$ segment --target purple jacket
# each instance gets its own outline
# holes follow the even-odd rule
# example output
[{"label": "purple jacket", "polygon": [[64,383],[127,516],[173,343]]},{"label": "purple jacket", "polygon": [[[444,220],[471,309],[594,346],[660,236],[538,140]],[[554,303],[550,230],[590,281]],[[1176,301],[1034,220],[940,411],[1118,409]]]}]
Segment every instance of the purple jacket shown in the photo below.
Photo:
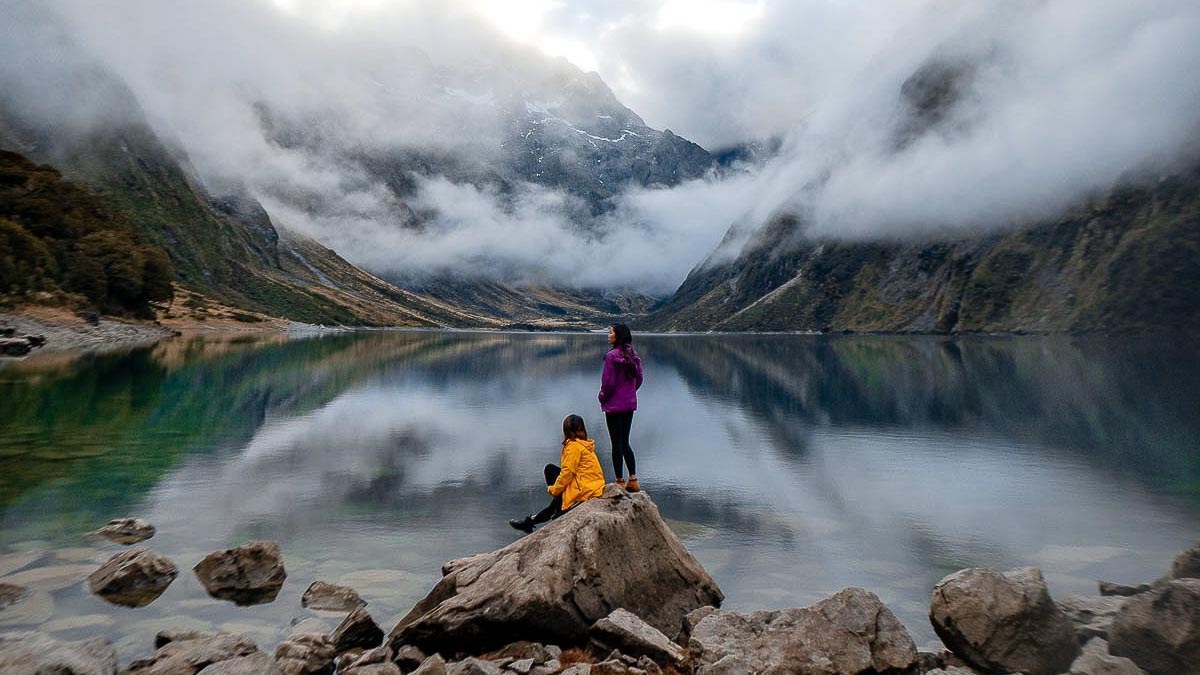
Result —
[{"label": "purple jacket", "polygon": [[[613,347],[605,356],[601,386],[598,397],[603,412],[620,412],[637,410],[636,390],[643,384],[643,374],[640,356],[629,346],[627,355],[619,348]],[[632,379],[627,375],[625,365],[627,358],[631,358],[636,368],[636,376]]]}]

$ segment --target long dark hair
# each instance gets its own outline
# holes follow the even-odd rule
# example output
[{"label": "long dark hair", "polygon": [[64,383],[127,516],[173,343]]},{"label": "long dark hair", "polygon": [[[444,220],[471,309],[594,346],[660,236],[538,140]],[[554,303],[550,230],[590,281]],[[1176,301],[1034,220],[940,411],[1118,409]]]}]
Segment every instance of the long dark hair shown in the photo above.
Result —
[{"label": "long dark hair", "polygon": [[575,414],[569,414],[563,420],[563,433],[564,437],[563,444],[565,446],[567,442],[573,439],[588,440],[589,438],[583,418]]},{"label": "long dark hair", "polygon": [[614,334],[615,340],[614,347],[619,349],[625,361],[622,365],[626,375],[630,379],[634,379],[637,374],[637,367],[634,360],[638,356],[632,346],[632,335],[628,326],[623,323],[614,323],[610,327]]}]

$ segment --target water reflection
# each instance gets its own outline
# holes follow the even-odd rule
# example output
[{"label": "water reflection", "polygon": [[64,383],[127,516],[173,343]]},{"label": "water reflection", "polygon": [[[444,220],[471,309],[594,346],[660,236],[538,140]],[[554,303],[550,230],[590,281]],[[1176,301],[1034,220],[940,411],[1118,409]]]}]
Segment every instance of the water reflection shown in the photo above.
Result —
[{"label": "water reflection", "polygon": [[[1097,577],[1139,582],[1163,573],[1174,554],[1198,537],[1198,358],[1184,349],[1155,343],[1048,339],[824,338],[789,336],[649,336],[638,341],[648,370],[632,439],[644,488],[725,591],[730,608],[802,606],[851,584],[877,591],[921,642],[933,638],[925,618],[930,586],[945,573],[966,565],[1041,565],[1057,594],[1091,592]],[[300,608],[299,594],[315,578],[354,586],[381,623],[392,622],[432,585],[444,560],[502,546],[516,537],[504,521],[542,506],[541,465],[557,457],[560,420],[568,411],[584,414],[606,465],[608,445],[595,397],[604,336],[403,332],[341,335],[294,341],[177,341],[127,353],[64,362],[31,360],[0,368],[1,553],[50,549],[33,567],[106,558],[115,546],[80,551],[77,536],[116,516],[139,515],[153,521],[160,533],[146,544],[189,568],[210,551],[262,538],[281,541],[289,577],[275,603],[239,609],[211,599],[188,573],[151,606],[125,612],[104,604],[77,585],[53,590],[53,618],[98,617],[63,629],[64,638],[101,632],[121,641],[124,659],[149,651],[154,631],[166,627],[239,627],[267,644],[310,611]]]}]

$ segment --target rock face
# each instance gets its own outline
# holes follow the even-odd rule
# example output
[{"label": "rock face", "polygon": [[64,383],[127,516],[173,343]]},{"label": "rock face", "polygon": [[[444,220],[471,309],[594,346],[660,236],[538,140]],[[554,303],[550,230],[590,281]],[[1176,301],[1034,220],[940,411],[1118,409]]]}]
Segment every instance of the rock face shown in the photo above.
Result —
[{"label": "rock face", "polygon": [[258,650],[255,644],[243,636],[229,633],[219,634],[192,639],[180,639],[172,640],[156,650],[152,656],[134,661],[125,669],[121,671],[121,675],[193,675],[213,664],[255,654]]},{"label": "rock face", "polygon": [[317,580],[313,582],[305,591],[301,599],[302,607],[320,610],[339,611],[349,611],[366,604],[354,589]]},{"label": "rock face", "polygon": [[384,633],[364,608],[360,606],[354,609],[330,635],[330,639],[334,644],[337,652],[341,653],[354,648],[371,648],[379,646],[383,641]]},{"label": "rock face", "polygon": [[159,597],[178,575],[178,569],[172,561],[148,549],[135,548],[116,554],[88,577],[89,589],[94,593],[115,604],[131,607],[141,607],[149,604]]},{"label": "rock face", "polygon": [[1080,642],[1085,643],[1095,637],[1107,639],[1109,630],[1117,613],[1126,601],[1126,597],[1118,596],[1069,596],[1055,602],[1074,624]]},{"label": "rock face", "polygon": [[596,622],[591,629],[592,640],[606,650],[616,649],[631,656],[648,656],[657,662],[681,665],[688,659],[688,653],[656,629],[643,621],[633,613],[623,609],[616,609],[608,616]]},{"label": "rock face", "polygon": [[92,535],[101,536],[115,542],[127,545],[141,542],[153,537],[156,531],[154,526],[145,520],[136,518],[123,518],[113,520],[104,526],[91,533]]},{"label": "rock face", "polygon": [[1170,573],[1170,578],[1176,579],[1189,578],[1200,578],[1200,544],[1197,544],[1180,554],[1173,562]]},{"label": "rock face", "polygon": [[832,675],[846,673],[861,675],[910,672],[917,664],[916,650],[911,638],[897,619],[874,594],[857,588],[849,588],[807,608],[755,612],[748,614],[720,610],[709,611],[690,629],[689,646],[697,674],[769,672]]},{"label": "rock face", "polygon": [[117,671],[117,658],[112,644],[106,640],[96,639],[74,643],[62,643],[38,633],[19,633],[0,636],[0,673],[50,675],[115,675]]},{"label": "rock face", "polygon": [[294,633],[276,647],[275,654],[276,664],[280,671],[286,675],[325,675],[333,672],[336,653],[333,643],[324,635],[309,633]]},{"label": "rock face", "polygon": [[707,605],[719,605],[724,598],[718,587],[667,526],[645,493],[629,494],[611,484],[600,497],[588,501],[538,531],[496,551],[445,563],[442,580],[394,628],[388,638],[393,649],[411,643],[428,652],[452,653],[468,649],[479,654],[519,640],[568,645],[583,645],[592,624],[618,608],[626,608],[669,636],[677,634],[688,611]]},{"label": "rock face", "polygon": [[1110,630],[1109,650],[1112,655],[1128,657],[1152,675],[1200,675],[1200,579],[1173,579],[1154,591],[1129,598],[1118,613]]},{"label": "rock face", "polygon": [[254,541],[240,547],[211,553],[194,567],[194,572],[211,596],[221,599],[231,600],[240,605],[252,605],[273,601],[287,576],[277,541]]},{"label": "rock face", "polygon": [[1126,658],[1110,655],[1107,642],[1099,638],[1093,638],[1084,647],[1081,654],[1072,664],[1068,675],[1146,675],[1145,671],[1140,668],[1132,661]]}]

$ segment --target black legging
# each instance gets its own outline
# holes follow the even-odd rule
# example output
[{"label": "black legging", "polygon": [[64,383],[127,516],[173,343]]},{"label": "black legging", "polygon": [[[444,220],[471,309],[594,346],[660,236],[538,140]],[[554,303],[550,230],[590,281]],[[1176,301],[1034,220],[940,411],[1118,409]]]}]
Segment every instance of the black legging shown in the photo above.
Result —
[{"label": "black legging", "polygon": [[[562,502],[562,495],[553,496],[551,503],[545,508],[532,516],[532,520],[533,524],[539,524],[558,517],[563,513],[561,508]],[[544,474],[547,486],[552,486],[557,480],[561,471],[559,466],[552,464],[547,464],[544,468]]]},{"label": "black legging", "polygon": [[628,467],[630,476],[636,476],[635,458],[629,440],[634,411],[605,412],[606,424],[609,432],[612,449],[612,461],[616,478],[623,478],[622,461]]}]

